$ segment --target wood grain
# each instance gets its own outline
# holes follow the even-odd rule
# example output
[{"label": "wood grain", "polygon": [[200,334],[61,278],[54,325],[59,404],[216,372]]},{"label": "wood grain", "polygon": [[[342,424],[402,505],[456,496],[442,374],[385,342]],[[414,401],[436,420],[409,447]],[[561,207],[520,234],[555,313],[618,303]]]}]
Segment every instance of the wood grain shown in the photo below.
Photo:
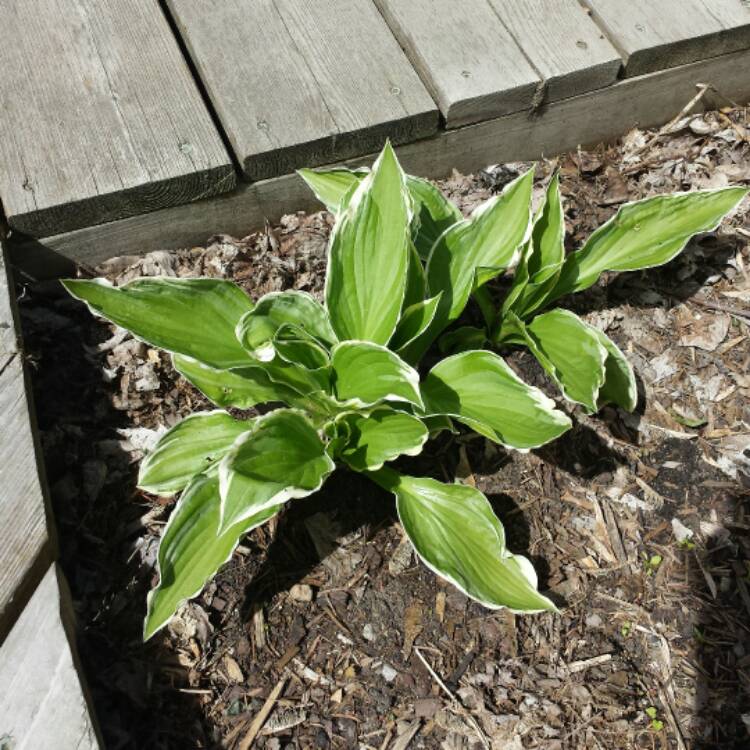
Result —
[{"label": "wood grain", "polygon": [[379,148],[387,136],[397,144],[435,133],[438,122],[437,109],[371,0],[229,0],[206,7],[204,0],[166,0],[170,10],[240,163],[249,179],[257,180],[286,173],[303,166],[313,166]]},{"label": "wood grain", "polygon": [[439,106],[447,127],[451,128],[530,108],[541,79],[516,42],[486,0],[463,0],[459,4],[453,0],[374,0],[398,40]]},{"label": "wood grain", "polygon": [[0,361],[17,351],[18,347],[15,320],[11,303],[11,295],[13,291],[12,281],[6,267],[4,249],[0,248]]},{"label": "wood grain", "polygon": [[750,6],[742,0],[630,0],[582,0],[592,11],[594,19],[609,36],[624,58],[626,75],[632,76],[750,48]]},{"label": "wood grain", "polygon": [[52,545],[48,529],[48,514],[37,466],[38,457],[32,429],[21,355],[14,353],[2,356],[0,367],[0,413],[4,422],[0,434],[0,641],[10,627],[52,559]]},{"label": "wood grain", "polygon": [[[437,178],[449,176],[455,167],[466,174],[490,164],[521,159],[534,159],[618,138],[631,128],[658,126],[669,120],[695,95],[697,82],[715,83],[725,95],[739,101],[750,101],[750,52],[741,52],[622,81],[608,87],[550,104],[533,118],[526,111],[442,133],[432,138],[399,147],[397,152],[406,169],[414,174]],[[210,235],[223,231],[241,237],[263,226],[265,220],[276,221],[282,214],[319,207],[301,179],[292,174],[248,185],[231,194],[189,206],[182,206],[49,238],[36,242],[14,240],[7,243],[12,260],[30,274],[44,279],[59,274],[63,265],[77,262],[95,264],[115,255],[141,254],[153,250],[203,245]],[[371,163],[372,154],[345,162],[351,165]],[[708,108],[724,102],[708,95],[702,101]]]},{"label": "wood grain", "polygon": [[0,195],[10,227],[37,237],[133,215],[231,190],[236,180],[231,161],[156,0],[13,0],[4,4],[0,26]]},{"label": "wood grain", "polygon": [[57,748],[61,750],[97,750],[101,747],[77,669],[75,653],[68,635],[71,629],[72,607],[64,582],[58,579],[58,571],[54,565],[49,568],[26,608],[0,649],[0,731],[3,737],[7,736],[11,750],[37,750]]},{"label": "wood grain", "polygon": [[544,102],[555,101],[608,85],[614,82],[622,65],[620,55],[577,0],[488,0],[495,11],[542,78],[545,87]]}]

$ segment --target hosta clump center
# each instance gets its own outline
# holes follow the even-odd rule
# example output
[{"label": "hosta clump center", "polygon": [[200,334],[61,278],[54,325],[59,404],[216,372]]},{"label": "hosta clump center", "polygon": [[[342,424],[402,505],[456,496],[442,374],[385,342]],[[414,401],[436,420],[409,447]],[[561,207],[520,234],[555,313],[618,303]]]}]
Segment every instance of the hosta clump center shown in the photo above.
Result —
[{"label": "hosta clump center", "polygon": [[[303,177],[337,219],[329,242],[324,305],[302,291],[274,292],[253,301],[234,283],[217,279],[140,278],[115,289],[103,279],[65,281],[66,288],[96,313],[171,354],[175,368],[218,408],[191,415],[165,433],[141,464],[138,485],[151,494],[180,494],[163,533],[158,554],[159,582],[149,595],[143,636],[148,638],[168,622],[180,604],[197,593],[231,555],[242,536],[279,513],[285,504],[315,493],[338,464],[360,472],[395,496],[399,518],[418,555],[428,567],[485,606],[527,612],[556,609],[537,589],[537,578],[528,560],[507,550],[502,526],[483,493],[472,487],[401,474],[390,463],[402,455],[417,455],[431,435],[460,423],[504,447],[525,451],[553,440],[571,427],[570,418],[539,390],[524,383],[493,349],[520,344],[529,347],[568,398],[593,411],[606,401],[632,410],[635,399],[634,375],[624,355],[604,334],[562,309],[539,313],[558,297],[591,286],[603,270],[630,270],[666,262],[678,252],[692,234],[714,228],[745,192],[733,189],[651,199],[622,208],[617,217],[594,233],[582,249],[566,257],[562,245],[564,225],[557,178],[551,180],[543,206],[531,212],[532,172],[522,175],[466,219],[429,182],[404,174],[389,144],[370,170],[301,171]],[[517,268],[509,296],[500,305],[484,285],[515,263]],[[487,323],[483,329],[454,326],[472,296],[478,302]],[[441,350],[453,352],[424,372],[417,370],[421,357],[438,338]],[[226,408],[245,409],[261,404],[277,406],[261,416],[237,420]]]}]

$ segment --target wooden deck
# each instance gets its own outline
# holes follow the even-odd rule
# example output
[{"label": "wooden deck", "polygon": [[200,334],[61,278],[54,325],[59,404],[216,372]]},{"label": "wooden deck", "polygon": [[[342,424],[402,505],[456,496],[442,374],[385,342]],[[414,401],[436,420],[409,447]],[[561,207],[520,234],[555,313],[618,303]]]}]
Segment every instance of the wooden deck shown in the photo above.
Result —
[{"label": "wooden deck", "polygon": [[36,447],[34,417],[25,381],[23,349],[18,330],[12,281],[0,254],[0,413],[3,419],[0,434],[0,747],[10,750],[38,750],[42,748],[74,748],[81,750],[98,750],[99,743],[77,668],[72,603],[63,577],[55,565],[54,525],[48,509],[40,454]]},{"label": "wooden deck", "polygon": [[[743,0],[465,0],[226,0],[217,4],[195,0],[11,0],[0,22],[0,236],[15,265],[35,277],[67,274],[76,263],[93,264],[112,256],[199,244],[218,231],[241,236],[286,212],[315,207],[315,200],[293,171],[301,166],[369,162],[388,136],[409,172],[431,177],[476,170],[490,163],[535,158],[618,137],[633,126],[655,126],[670,120],[694,95],[699,82],[711,87],[700,106],[750,100],[750,3]],[[48,511],[8,271],[0,256],[0,626],[0,744],[14,748],[99,747],[76,664],[71,609],[64,580],[55,565],[54,527]]]},{"label": "wooden deck", "polygon": [[[632,0],[435,0],[229,0],[215,5],[193,0],[32,0],[11,3],[0,27],[0,194],[14,261],[46,276],[61,270],[60,260],[89,261],[119,252],[144,252],[186,238],[199,242],[218,229],[244,233],[282,212],[311,207],[292,174],[299,167],[365,159],[389,138],[430,177],[505,159],[533,158],[620,135],[633,124],[650,125],[665,121],[692,97],[696,83],[711,83],[726,99],[750,100],[750,4],[743,0]],[[132,241],[107,248],[105,239],[127,232]],[[186,231],[172,224],[185,218],[193,229]]]}]

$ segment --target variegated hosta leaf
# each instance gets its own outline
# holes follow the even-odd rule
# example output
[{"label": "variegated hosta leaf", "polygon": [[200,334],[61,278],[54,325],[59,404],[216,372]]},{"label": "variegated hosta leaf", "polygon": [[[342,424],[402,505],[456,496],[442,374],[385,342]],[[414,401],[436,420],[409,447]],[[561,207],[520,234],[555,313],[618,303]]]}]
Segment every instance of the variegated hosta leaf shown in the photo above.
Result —
[{"label": "variegated hosta leaf", "polygon": [[292,406],[298,405],[301,394],[282,384],[272,380],[260,364],[229,370],[216,369],[185,356],[174,354],[172,359],[175,369],[217,406],[247,409],[259,404],[275,402],[282,402]]},{"label": "variegated hosta leaf", "polygon": [[334,390],[339,401],[348,402],[360,407],[372,405],[384,401],[403,401],[422,407],[422,401],[419,389],[419,374],[396,354],[385,347],[365,341],[343,341],[333,347],[331,364],[334,382]]},{"label": "variegated hosta leaf", "polygon": [[223,410],[191,414],[162,435],[155,447],[141,462],[137,486],[146,491],[156,494],[172,494],[183,489],[195,475],[204,472],[225,455],[238,437],[253,428],[253,422],[237,420]]},{"label": "variegated hosta leaf", "polygon": [[593,285],[604,271],[630,271],[662,265],[674,258],[685,246],[690,237],[698,233],[714,230],[726,214],[733,210],[748,193],[747,188],[731,187],[714,190],[656,196],[622,206],[615,216],[594,232],[580,249],[568,255],[557,283],[546,299],[548,303],[566,294],[583,290]]},{"label": "variegated hosta leaf", "polygon": [[420,257],[426,260],[433,245],[444,231],[463,218],[459,209],[446,198],[438,188],[428,181],[419,177],[407,176],[407,186],[414,204],[414,217],[412,233],[413,240]]},{"label": "variegated hosta leaf", "polygon": [[230,527],[271,507],[285,502],[290,499],[304,497],[316,491],[335,467],[313,425],[302,413],[290,410],[277,410],[255,420],[254,429],[237,441],[219,464],[219,476],[221,500],[220,533]]},{"label": "variegated hosta leaf", "polygon": [[217,368],[224,369],[249,364],[249,357],[235,337],[234,329],[241,316],[254,308],[251,300],[237,285],[228,281],[207,278],[185,279],[157,277],[136,279],[118,288],[113,287],[103,279],[62,281],[69,293],[88,304],[93,312],[128,330],[143,341],[171,352],[186,355]]},{"label": "variegated hosta leaf", "polygon": [[532,237],[515,273],[512,287],[503,310],[512,309],[520,318],[525,318],[542,305],[548,293],[555,285],[565,258],[564,240],[565,232],[565,223],[559,184],[559,176],[556,172],[548,186],[543,204],[539,209],[532,232]]},{"label": "variegated hosta leaf", "polygon": [[404,310],[395,332],[388,346],[397,352],[406,348],[413,341],[429,326],[433,319],[442,293],[435,296],[421,301],[414,304]]},{"label": "variegated hosta leaf", "polygon": [[[429,181],[413,176],[407,176],[407,188],[412,199],[414,208],[414,216],[412,224],[412,238],[420,256],[426,259],[432,246],[443,231],[462,218],[460,211]],[[336,215],[342,210],[345,195],[369,173],[369,169],[363,167],[353,171],[346,168],[333,168],[321,170],[304,169],[297,171],[330,213]]]},{"label": "variegated hosta leaf", "polygon": [[606,376],[605,381],[600,389],[598,407],[600,408],[608,403],[614,403],[630,413],[636,408],[638,395],[636,381],[632,366],[623,353],[605,333],[592,326],[592,330],[596,333],[600,342],[607,351],[608,356],[605,364]]},{"label": "variegated hosta leaf", "polygon": [[297,325],[289,324],[284,324],[277,331],[273,339],[273,347],[279,356],[288,363],[297,364],[309,370],[316,370],[327,367],[330,362],[330,357],[323,345],[303,328]]},{"label": "variegated hosta leaf", "polygon": [[358,339],[386,345],[396,327],[404,298],[409,255],[411,210],[406,180],[390,144],[386,145],[369,174],[362,180],[339,215],[331,236],[325,289],[326,303],[333,328],[341,340]]},{"label": "variegated hosta leaf", "polygon": [[537,316],[528,324],[518,323],[524,334],[528,347],[546,371],[560,388],[565,398],[583,405],[590,414],[598,409],[599,392],[605,380],[605,363],[608,357],[608,351],[601,342],[596,329],[588,325],[572,312],[558,308]]},{"label": "variegated hosta leaf", "polygon": [[532,565],[525,557],[511,554],[505,546],[504,530],[485,496],[475,488],[458,484],[444,484],[433,479],[402,476],[387,467],[370,475],[376,482],[396,496],[398,514],[404,529],[422,561],[434,572],[454,585],[471,598],[492,609],[507,608],[517,612],[556,611],[554,603],[537,591],[537,578]]},{"label": "variegated hosta leaf", "polygon": [[340,418],[348,424],[348,439],[345,448],[339,453],[341,460],[357,471],[373,470],[381,468],[385,462],[392,460],[402,454],[411,456],[418,455],[429,436],[428,430],[421,420],[409,414],[389,409],[377,409],[369,414],[351,414]]},{"label": "variegated hosta leaf", "polygon": [[443,290],[441,304],[441,318],[446,323],[456,319],[464,309],[474,285],[476,270],[481,267],[500,270],[509,266],[515,258],[529,231],[531,215],[530,203],[533,180],[533,169],[529,171],[506,186],[502,193],[490,199],[478,207],[469,218],[456,223],[443,233],[432,249],[427,266],[428,289],[434,294]]},{"label": "variegated hosta leaf", "polygon": [[330,390],[330,373],[327,367],[316,369],[309,369],[287,361],[280,356],[276,356],[272,361],[262,363],[263,368],[272,380],[291,389],[304,396],[320,391],[327,394]]},{"label": "variegated hosta leaf", "polygon": [[450,330],[441,336],[438,341],[438,345],[441,352],[448,355],[468,351],[482,349],[487,342],[487,333],[485,329],[469,326],[463,326],[458,328]]},{"label": "variegated hosta leaf", "polygon": [[564,413],[556,409],[554,402],[537,389],[524,383],[498,355],[484,351],[469,351],[446,358],[433,367],[421,385],[426,415],[446,414],[467,425],[477,432],[500,444],[521,450],[538,447],[558,437],[571,427],[571,421]]},{"label": "variegated hosta leaf", "polygon": [[409,241],[409,260],[407,274],[406,285],[402,307],[402,311],[424,300],[426,295],[427,284],[424,267],[421,259],[413,242]]},{"label": "variegated hosta leaf", "polygon": [[331,345],[337,340],[329,321],[325,308],[308,293],[292,290],[281,292],[274,292],[264,295],[257,303],[254,309],[243,316],[236,326],[236,336],[244,348],[254,357],[263,361],[271,361],[274,355],[273,339],[279,329],[286,324],[297,325],[324,344]]},{"label": "variegated hosta leaf", "polygon": [[318,199],[324,204],[329,212],[335,215],[341,210],[344,197],[354,185],[358,184],[369,172],[369,168],[361,168],[354,170],[343,168],[331,168],[322,170],[302,169],[298,170],[298,174],[302,177]]},{"label": "variegated hosta leaf", "polygon": [[209,476],[202,474],[195,477],[179,499],[163,532],[158,553],[158,584],[148,595],[143,637],[147,640],[166,624],[184,602],[198,594],[209,579],[229,560],[241,537],[268,520],[280,510],[280,505],[271,507],[219,533],[220,502],[218,481],[215,472]]}]

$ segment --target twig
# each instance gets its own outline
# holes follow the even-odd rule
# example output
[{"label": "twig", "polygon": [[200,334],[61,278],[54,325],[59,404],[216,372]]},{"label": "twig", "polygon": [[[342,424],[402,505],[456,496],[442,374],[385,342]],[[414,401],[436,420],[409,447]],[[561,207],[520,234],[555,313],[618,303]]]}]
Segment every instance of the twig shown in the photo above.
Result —
[{"label": "twig", "polygon": [[285,684],[287,679],[286,675],[283,675],[271,692],[260,710],[253,720],[248,732],[238,746],[238,750],[249,750],[262,727],[274,706]]},{"label": "twig", "polygon": [[419,648],[415,646],[413,649],[416,654],[436,683],[449,698],[453,704],[461,710],[460,713],[465,716],[474,729],[482,744],[488,750],[492,750],[489,741],[474,717],[463,709],[459,701],[433,669],[421,652]]},{"label": "twig", "polygon": [[415,719],[409,726],[406,731],[397,738],[392,747],[391,750],[406,750],[409,744],[420,728],[421,723],[420,719]]},{"label": "twig", "polygon": [[664,135],[669,133],[674,126],[696,106],[705,95],[708,90],[712,88],[709,84],[697,84],[698,92],[680,111],[676,116],[665,125],[650,139],[640,147],[633,152],[632,155],[639,155],[651,148],[654,143]]}]

